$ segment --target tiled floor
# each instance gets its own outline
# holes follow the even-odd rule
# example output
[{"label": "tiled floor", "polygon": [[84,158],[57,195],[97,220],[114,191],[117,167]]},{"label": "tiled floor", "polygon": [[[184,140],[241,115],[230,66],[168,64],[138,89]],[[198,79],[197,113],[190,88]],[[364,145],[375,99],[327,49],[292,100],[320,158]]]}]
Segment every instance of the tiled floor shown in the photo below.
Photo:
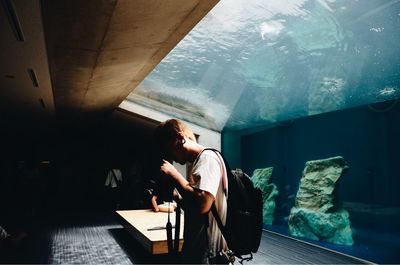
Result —
[{"label": "tiled floor", "polygon": [[[21,249],[21,253],[16,252],[6,262],[11,263],[40,263],[63,264],[132,264],[155,263],[171,263],[167,256],[151,256],[139,245],[121,225],[117,223],[117,218],[95,218],[88,216],[76,216],[68,215],[68,218],[60,218],[58,224],[49,225],[46,229],[42,227],[36,234],[31,235],[25,247]],[[360,261],[294,240],[272,233],[264,231],[259,251],[254,255],[254,259],[244,264],[352,264],[361,263]]]}]

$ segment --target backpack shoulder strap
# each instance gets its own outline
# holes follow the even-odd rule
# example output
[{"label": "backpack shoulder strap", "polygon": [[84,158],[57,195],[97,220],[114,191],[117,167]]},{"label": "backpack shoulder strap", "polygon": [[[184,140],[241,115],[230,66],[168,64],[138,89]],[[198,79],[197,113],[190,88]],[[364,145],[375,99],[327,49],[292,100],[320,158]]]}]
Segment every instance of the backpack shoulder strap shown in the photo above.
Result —
[{"label": "backpack shoulder strap", "polygon": [[216,221],[218,226],[226,241],[229,247],[228,241],[229,243],[230,241],[230,237],[228,232],[225,226],[223,225],[217,210],[214,201],[211,207],[211,211]]},{"label": "backpack shoulder strap", "polygon": [[237,176],[233,174],[227,161],[220,151],[217,150],[212,148],[206,148],[202,151],[206,150],[210,150],[215,152],[221,156],[224,162],[226,170],[226,175],[227,173],[226,179],[229,181],[236,182],[237,184],[238,190],[240,193],[242,197],[246,202],[248,204],[250,204],[251,200],[250,199],[246,193],[246,189],[242,182],[241,182]]},{"label": "backpack shoulder strap", "polygon": [[215,149],[211,148],[206,148],[202,150],[204,151],[207,150],[213,151],[217,155],[221,169],[222,173],[223,189],[226,197],[228,198],[228,183],[229,167],[226,161],[221,152]]},{"label": "backpack shoulder strap", "polygon": [[[214,201],[211,207],[211,211],[217,223],[217,224],[227,243],[231,241],[230,240],[229,234],[226,228],[223,224],[219,215],[218,211],[216,207],[216,206]],[[226,171],[227,172],[223,174],[224,191],[227,198],[227,188],[226,190],[227,185],[226,180],[227,182],[227,177],[229,168],[225,160],[220,151],[217,150],[212,148],[206,148],[202,151],[209,150],[210,150],[216,153],[218,157],[222,157],[223,160],[225,165],[225,171],[224,171],[222,167],[223,163],[220,163],[221,169],[224,173]]]}]

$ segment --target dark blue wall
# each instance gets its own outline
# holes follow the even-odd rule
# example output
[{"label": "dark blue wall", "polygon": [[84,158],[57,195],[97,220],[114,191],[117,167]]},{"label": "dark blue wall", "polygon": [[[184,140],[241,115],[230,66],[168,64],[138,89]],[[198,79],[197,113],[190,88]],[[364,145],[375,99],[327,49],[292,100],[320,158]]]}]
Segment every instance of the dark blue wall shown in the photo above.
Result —
[{"label": "dark blue wall", "polygon": [[351,213],[351,220],[355,225],[397,229],[400,222],[400,189],[400,101],[395,106],[384,112],[377,112],[366,106],[329,113],[296,120],[290,123],[250,135],[243,136],[241,141],[242,157],[242,167],[246,172],[251,173],[257,168],[273,166],[274,170],[272,182],[278,185],[280,193],[277,203],[277,220],[284,222],[284,217],[288,215],[298,189],[298,185],[305,163],[310,160],[321,159],[341,155],[348,162],[349,170],[342,176],[338,185],[338,195],[340,201],[361,203],[364,207],[369,204],[376,212],[364,213],[358,209]]}]

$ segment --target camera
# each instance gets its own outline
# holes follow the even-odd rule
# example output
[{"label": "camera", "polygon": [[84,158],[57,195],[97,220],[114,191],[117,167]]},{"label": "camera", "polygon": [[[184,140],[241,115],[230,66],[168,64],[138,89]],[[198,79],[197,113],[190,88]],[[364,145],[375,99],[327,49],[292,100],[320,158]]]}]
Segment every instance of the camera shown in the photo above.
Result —
[{"label": "camera", "polygon": [[209,263],[212,264],[233,264],[235,260],[235,256],[233,252],[230,250],[226,251],[221,251],[214,257],[209,260]]}]

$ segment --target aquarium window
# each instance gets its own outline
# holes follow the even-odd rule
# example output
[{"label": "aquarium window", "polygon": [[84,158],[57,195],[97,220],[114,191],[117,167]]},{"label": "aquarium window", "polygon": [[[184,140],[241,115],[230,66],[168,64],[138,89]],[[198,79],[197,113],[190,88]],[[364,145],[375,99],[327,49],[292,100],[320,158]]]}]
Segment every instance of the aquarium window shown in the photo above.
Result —
[{"label": "aquarium window", "polygon": [[162,61],[129,96],[128,100],[217,131],[246,129],[269,125],[297,118],[398,98],[400,94],[400,51],[397,46],[400,39],[400,1],[358,0],[310,0],[270,1],[221,0],[209,13]]}]

